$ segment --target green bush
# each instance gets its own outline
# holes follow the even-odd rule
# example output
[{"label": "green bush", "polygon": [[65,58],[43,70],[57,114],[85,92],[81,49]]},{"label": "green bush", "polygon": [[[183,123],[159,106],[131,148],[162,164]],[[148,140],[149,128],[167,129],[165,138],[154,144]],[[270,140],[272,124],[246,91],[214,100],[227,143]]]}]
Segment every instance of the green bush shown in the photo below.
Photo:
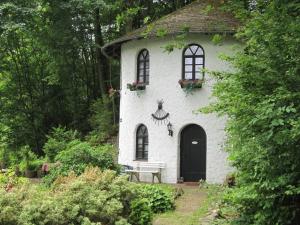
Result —
[{"label": "green bush", "polygon": [[0,189],[6,188],[4,189],[10,189],[16,186],[28,183],[28,179],[22,177],[18,177],[14,171],[10,169],[5,173],[0,173]]},{"label": "green bush", "polygon": [[74,172],[78,175],[84,172],[85,168],[89,166],[96,166],[102,169],[106,169],[117,170],[117,166],[114,161],[114,154],[115,150],[114,146],[110,145],[105,145],[96,147],[92,147],[88,142],[84,142],[79,140],[74,140],[67,144],[65,149],[59,152],[55,159],[58,163],[58,165],[50,170],[50,173],[45,178],[46,183],[50,183],[54,181],[58,176],[64,176],[68,175],[70,171]]},{"label": "green bush", "polygon": [[69,130],[68,130],[64,127],[58,126],[60,127],[54,128],[53,127],[53,131],[47,137],[47,141],[44,146],[43,150],[46,156],[50,162],[54,162],[56,155],[67,147],[68,143],[76,139],[79,135],[77,131]]},{"label": "green bush", "polygon": [[168,211],[174,209],[174,191],[171,189],[156,185],[141,185],[139,188],[141,193],[144,198],[148,199],[151,209],[154,213],[160,213]]},{"label": "green bush", "polygon": [[282,224],[299,224],[300,218],[300,153],[299,149],[300,143],[300,69],[299,65],[300,53],[299,37],[300,31],[299,1],[257,1],[256,9],[250,12],[241,12],[250,15],[246,24],[237,35],[243,42],[242,51],[232,57],[227,57],[236,70],[216,74],[219,81],[214,87],[213,93],[217,100],[209,107],[214,111],[227,117],[227,148],[229,152],[229,157],[237,171],[236,186],[228,198],[230,202],[234,202],[240,215],[239,224],[261,224],[265,225]]},{"label": "green bush", "polygon": [[131,207],[131,213],[129,216],[129,221],[131,224],[138,225],[147,225],[151,224],[152,219],[153,215],[151,209],[150,203],[148,199],[142,198],[141,199],[137,199],[132,201],[131,204],[130,209]]},{"label": "green bush", "polygon": [[29,146],[24,146],[21,150],[21,159],[22,157],[20,164],[19,162],[19,167],[21,171],[22,172],[26,171],[24,170],[37,171],[40,167],[41,169],[42,164],[44,163],[44,159],[42,158],[38,158],[38,157],[35,153],[30,150]]},{"label": "green bush", "polygon": [[90,126],[91,126],[93,130],[87,137],[88,142],[92,144],[93,145],[97,145],[105,143],[109,138],[117,133],[117,125],[113,123],[114,112],[113,114],[112,104],[113,104],[111,99],[106,97],[105,97],[94,102],[91,107],[92,115],[89,119]]},{"label": "green bush", "polygon": [[116,224],[121,225],[129,225],[131,222],[127,223],[127,218],[131,217],[132,224],[137,225],[150,224],[152,216],[151,210],[147,200],[140,200],[140,193],[138,192],[137,185],[128,181],[126,176],[117,176],[116,172],[108,170],[103,172],[97,168],[87,168],[84,173],[79,176],[72,173],[65,177],[59,177],[50,190],[36,185],[26,186],[12,190],[11,192],[6,192],[0,189],[0,224],[11,225],[28,225],[39,224],[56,225],[79,224],[92,225],[101,224],[112,225]]}]

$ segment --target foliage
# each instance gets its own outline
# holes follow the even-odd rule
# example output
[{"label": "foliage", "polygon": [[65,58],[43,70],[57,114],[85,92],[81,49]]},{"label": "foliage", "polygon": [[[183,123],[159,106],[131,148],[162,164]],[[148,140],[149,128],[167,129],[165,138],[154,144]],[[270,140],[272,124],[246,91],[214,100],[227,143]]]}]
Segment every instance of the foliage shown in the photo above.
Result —
[{"label": "foliage", "polygon": [[223,39],[224,41],[224,36],[222,36],[219,34],[215,34],[212,39],[212,43],[215,45],[222,45]]},{"label": "foliage", "polygon": [[165,52],[169,53],[169,54],[177,48],[178,49],[182,49],[187,46],[186,41],[187,37],[189,33],[190,28],[186,25],[181,28],[181,32],[173,38],[174,39],[167,44],[168,45],[163,46]]},{"label": "foliage", "polygon": [[114,105],[114,103],[110,98],[106,97],[105,97],[94,102],[91,107],[92,115],[89,119],[89,122],[93,130],[88,136],[87,138],[89,142],[95,145],[98,144],[98,145],[106,142],[109,138],[117,133],[117,126],[115,121],[112,121],[113,115],[114,113],[112,109],[116,109]]},{"label": "foliage", "polygon": [[[28,145],[38,155],[43,155],[43,146],[52,128],[60,125],[78,131],[84,135],[92,131],[89,119],[94,111],[94,107],[98,108],[95,117],[101,115],[99,109],[104,110],[104,106],[99,107],[100,102],[104,102],[110,88],[119,89],[119,63],[114,60],[108,60],[101,51],[101,46],[131,30],[154,20],[183,6],[192,1],[143,1],[103,0],[68,0],[64,1],[56,0],[2,0],[0,4],[0,66],[0,132],[2,136],[5,129],[5,143],[10,151],[17,151],[23,146]],[[104,128],[110,123],[114,124],[113,132],[117,124],[118,112],[118,98],[114,98],[103,112],[102,124],[96,126]],[[107,134],[102,132],[98,141],[96,131],[89,136],[95,142],[103,142]],[[105,112],[113,112],[109,114]]]},{"label": "foliage", "polygon": [[149,201],[149,205],[154,213],[160,213],[168,211],[174,209],[175,205],[174,204],[174,194],[173,190],[171,190],[164,188],[160,186],[152,185],[143,185],[139,187],[143,197]]},{"label": "foliage", "polygon": [[299,43],[300,25],[299,10],[300,6],[298,1],[259,1],[246,13],[240,13],[240,15],[249,15],[246,25],[238,35],[244,42],[244,50],[228,60],[237,68],[235,72],[226,72],[218,77],[219,81],[214,90],[214,95],[219,101],[205,110],[215,111],[222,115],[227,115],[229,119],[227,126],[228,140],[227,146],[233,166],[237,167],[237,187],[228,197],[236,206],[241,215],[237,222],[241,224],[296,224],[300,217],[300,182],[300,154],[299,150],[300,142],[300,97],[299,93],[300,81],[299,73],[300,69],[300,47]]},{"label": "foliage", "polygon": [[26,178],[18,177],[14,171],[10,169],[5,173],[0,173],[0,189],[1,189],[5,188],[6,190],[7,191],[16,186],[22,185],[28,183],[28,180]]},{"label": "foliage", "polygon": [[64,127],[58,126],[60,127],[54,128],[53,128],[52,132],[47,137],[47,141],[43,147],[43,150],[45,154],[49,161],[50,162],[54,162],[55,158],[59,152],[60,152],[65,149],[66,149],[68,143],[74,140],[79,137],[78,132],[72,130],[68,130]]},{"label": "foliage", "polygon": [[114,146],[110,145],[106,145],[94,147],[89,144],[88,142],[84,142],[79,140],[73,140],[67,144],[65,149],[60,152],[55,158],[58,163],[58,165],[50,169],[50,173],[44,178],[47,184],[52,182],[59,176],[64,176],[68,175],[72,171],[78,175],[84,172],[85,169],[89,166],[96,166],[102,169],[115,169],[116,171],[117,167],[114,161],[114,150],[115,152]]},{"label": "foliage", "polygon": [[152,224],[151,223],[152,217],[153,216],[152,213],[149,200],[148,200],[144,198],[140,198],[142,199],[137,199],[131,202],[130,209],[131,207],[131,213],[129,216],[129,222],[133,224],[148,225]]},{"label": "foliage", "polygon": [[29,147],[30,146],[24,146],[21,150],[21,157],[22,159],[20,163],[19,162],[19,167],[22,172],[26,171],[24,170],[36,171],[40,168],[44,161],[43,159],[39,159],[37,155],[33,152],[31,150]]},{"label": "foliage", "polygon": [[[53,189],[47,189],[36,186],[24,186],[7,193],[0,189],[0,205],[2,206],[0,210],[0,224],[12,225],[37,224],[48,224],[52,225],[69,224],[105,224],[109,225],[118,224],[128,225],[125,219],[134,214],[130,205],[135,206],[133,210],[139,210],[144,215],[151,214],[150,208],[140,208],[137,203],[132,203],[133,201],[137,202],[138,196],[134,183],[128,182],[126,176],[116,176],[116,172],[107,170],[103,172],[96,168],[89,168],[82,175],[77,176],[73,173],[66,177],[62,177],[57,180]],[[146,224],[138,222],[134,224]]]},{"label": "foliage", "polygon": [[178,81],[179,84],[186,94],[186,95],[193,94],[194,91],[200,88],[202,88],[203,83],[205,82],[204,77],[202,79],[188,80],[186,80],[182,79]]}]

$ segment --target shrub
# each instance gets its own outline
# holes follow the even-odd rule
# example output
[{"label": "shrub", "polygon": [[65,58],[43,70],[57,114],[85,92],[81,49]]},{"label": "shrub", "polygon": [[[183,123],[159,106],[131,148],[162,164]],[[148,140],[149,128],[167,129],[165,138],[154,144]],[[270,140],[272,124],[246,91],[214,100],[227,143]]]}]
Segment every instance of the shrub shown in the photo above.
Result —
[{"label": "shrub", "polygon": [[90,143],[94,145],[97,145],[102,144],[108,140],[109,138],[117,133],[117,125],[113,123],[114,114],[114,110],[112,108],[112,100],[109,98],[105,97],[105,98],[95,101],[91,107],[92,115],[89,119],[89,122],[93,130],[88,136],[87,138]]},{"label": "shrub", "polygon": [[35,172],[39,170],[44,162],[44,159],[42,158],[38,158],[38,157],[35,153],[30,150],[29,146],[24,146],[21,150],[21,155],[22,159],[20,163],[19,162],[19,167],[21,171],[21,172],[25,172],[26,175],[26,171],[33,171]]},{"label": "shrub", "polygon": [[27,183],[28,183],[28,180],[26,178],[18,177],[14,171],[10,169],[5,173],[0,173],[0,189],[4,189],[8,191],[14,187],[17,186]]},{"label": "shrub", "polygon": [[299,186],[300,176],[300,102],[299,89],[300,85],[299,66],[300,53],[299,46],[300,21],[299,12],[299,1],[278,1],[266,1],[262,4],[257,4],[255,10],[248,12],[240,12],[246,15],[250,15],[245,26],[237,35],[243,42],[242,51],[232,57],[222,57],[229,60],[236,69],[220,73],[215,73],[219,81],[214,87],[213,93],[217,100],[208,109],[227,117],[227,148],[232,164],[237,169],[236,187],[231,194],[231,202],[234,202],[240,214],[239,224],[262,224],[266,225],[281,224],[299,224],[300,218],[300,190]]},{"label": "shrub", "polygon": [[59,161],[59,165],[51,169],[49,175],[47,175],[45,179],[46,183],[50,183],[55,180],[59,176],[64,176],[68,175],[71,170],[78,175],[82,173],[88,166],[96,166],[102,169],[110,169],[115,170],[118,168],[114,162],[114,154],[115,150],[113,145],[105,145],[96,147],[92,147],[88,142],[84,142],[79,140],[74,140],[67,144],[65,149],[58,153],[59,154],[55,157],[55,161]]},{"label": "shrub", "polygon": [[139,188],[143,197],[149,200],[150,206],[153,212],[156,213],[160,213],[168,211],[174,209],[174,191],[175,190],[164,187],[155,185],[141,185]]},{"label": "shrub", "polygon": [[47,189],[32,185],[19,188],[8,193],[4,191],[0,190],[0,224],[13,225],[41,224],[54,225],[77,224],[94,225],[99,224],[114,225],[112,224],[125,225],[129,225],[126,218],[131,217],[132,224],[141,225],[150,223],[152,216],[150,207],[146,200],[141,200],[136,184],[132,183],[127,180],[127,176],[117,176],[116,172],[108,170],[103,172],[97,168],[87,168],[83,174],[76,176],[75,173],[71,173],[67,176],[58,178],[51,189]]},{"label": "shrub", "polygon": [[137,199],[131,202],[131,213],[129,216],[129,222],[133,224],[146,225],[152,224],[151,223],[153,215],[151,209],[150,203],[148,199],[143,198],[141,199]]},{"label": "shrub", "polygon": [[54,162],[56,155],[67,147],[68,143],[76,139],[79,135],[77,131],[69,130],[68,130],[64,127],[58,126],[60,127],[54,128],[53,127],[53,131],[47,136],[47,140],[48,139],[43,148],[43,150],[50,162]]}]

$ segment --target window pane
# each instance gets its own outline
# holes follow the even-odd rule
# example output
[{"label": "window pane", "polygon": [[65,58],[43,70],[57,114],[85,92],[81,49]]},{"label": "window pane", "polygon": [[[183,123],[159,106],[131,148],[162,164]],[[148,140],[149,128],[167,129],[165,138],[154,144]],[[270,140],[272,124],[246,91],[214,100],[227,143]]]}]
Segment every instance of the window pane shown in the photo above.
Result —
[{"label": "window pane", "polygon": [[191,47],[190,45],[190,48],[193,54],[195,54],[197,50],[197,49],[200,47],[196,45],[192,45]]},{"label": "window pane", "polygon": [[192,73],[185,73],[185,79],[192,79]]},{"label": "window pane", "polygon": [[201,65],[196,65],[195,68],[195,72],[200,72],[201,71],[202,73],[203,66]]},{"label": "window pane", "polygon": [[192,64],[193,60],[192,58],[185,58],[185,64]]},{"label": "window pane", "polygon": [[146,69],[146,74],[144,75],[149,75],[149,69]]},{"label": "window pane", "polygon": [[146,64],[146,68],[149,68],[149,61],[147,61]]},{"label": "window pane", "polygon": [[138,159],[142,159],[142,152],[140,151],[137,152],[137,157]]},{"label": "window pane", "polygon": [[199,57],[195,58],[195,64],[203,64],[203,59],[204,58]]},{"label": "window pane", "polygon": [[140,69],[139,71],[139,75],[144,75],[144,69]]},{"label": "window pane", "polygon": [[143,83],[144,81],[144,76],[139,76],[139,77],[138,81]]},{"label": "window pane", "polygon": [[199,48],[196,53],[196,55],[204,55],[202,48],[199,47]]},{"label": "window pane", "polygon": [[142,54],[144,59],[145,57],[146,59],[147,54],[147,50],[143,50]]},{"label": "window pane", "polygon": [[139,61],[145,60],[144,59],[144,57],[142,53],[139,55],[139,59],[138,57]]},{"label": "window pane", "polygon": [[144,63],[140,63],[139,66],[140,69],[143,69],[144,67]]},{"label": "window pane", "polygon": [[148,54],[146,55],[145,56],[145,60],[149,60],[149,54]]},{"label": "window pane", "polygon": [[184,54],[187,55],[193,55],[193,54],[190,49],[189,47],[188,50],[187,48]]},{"label": "window pane", "polygon": [[142,144],[143,143],[143,139],[141,138],[138,139],[138,144]]},{"label": "window pane", "polygon": [[187,65],[189,66],[185,66],[185,72],[192,72],[193,68],[193,66],[191,65]]},{"label": "window pane", "polygon": [[196,72],[195,75],[195,79],[202,79],[202,73],[198,72]]}]

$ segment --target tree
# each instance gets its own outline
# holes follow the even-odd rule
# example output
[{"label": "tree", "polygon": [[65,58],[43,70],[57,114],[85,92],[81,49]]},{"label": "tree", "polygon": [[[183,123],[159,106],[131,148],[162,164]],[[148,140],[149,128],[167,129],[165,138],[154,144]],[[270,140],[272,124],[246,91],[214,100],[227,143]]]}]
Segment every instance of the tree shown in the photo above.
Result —
[{"label": "tree", "polygon": [[219,81],[213,90],[218,101],[205,110],[214,111],[229,117],[227,126],[228,140],[227,147],[232,163],[237,169],[238,187],[231,193],[230,198],[237,206],[241,215],[239,220],[240,224],[297,224],[300,218],[300,122],[300,19],[300,5],[298,1],[288,1],[276,0],[272,1],[264,1],[263,5],[258,4],[250,10],[239,15],[248,15],[245,26],[238,35],[244,44],[242,52],[228,59],[236,68],[236,72],[216,74]]},{"label": "tree", "polygon": [[24,145],[28,145],[39,155],[43,154],[42,148],[45,142],[47,134],[55,127],[62,126],[79,131],[84,135],[88,134],[94,127],[89,123],[89,119],[95,111],[92,106],[96,103],[106,105],[106,110],[115,112],[104,118],[111,120],[102,122],[106,124],[111,124],[117,121],[118,111],[116,105],[118,98],[107,101],[108,89],[112,87],[119,89],[119,63],[105,57],[100,50],[104,44],[124,34],[127,31],[144,25],[144,17],[149,16],[148,21],[152,21],[173,10],[177,7],[167,1],[155,1],[133,0],[129,1],[117,0],[67,0],[63,1],[57,0],[2,0],[0,6],[0,116],[1,132],[5,132],[6,141],[10,149],[17,150]]}]

